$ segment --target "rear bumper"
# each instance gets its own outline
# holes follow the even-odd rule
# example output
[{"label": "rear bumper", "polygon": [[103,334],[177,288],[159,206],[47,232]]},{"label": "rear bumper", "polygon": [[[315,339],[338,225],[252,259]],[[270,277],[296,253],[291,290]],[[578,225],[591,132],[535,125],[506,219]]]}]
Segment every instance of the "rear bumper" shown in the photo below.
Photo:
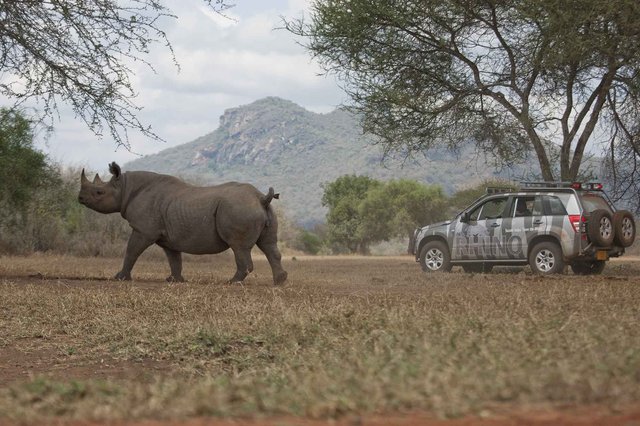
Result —
[{"label": "rear bumper", "polygon": [[584,249],[576,256],[567,260],[576,261],[584,261],[603,260],[607,260],[612,257],[617,257],[622,256],[625,252],[625,248],[617,246],[607,247],[601,247],[590,245]]}]

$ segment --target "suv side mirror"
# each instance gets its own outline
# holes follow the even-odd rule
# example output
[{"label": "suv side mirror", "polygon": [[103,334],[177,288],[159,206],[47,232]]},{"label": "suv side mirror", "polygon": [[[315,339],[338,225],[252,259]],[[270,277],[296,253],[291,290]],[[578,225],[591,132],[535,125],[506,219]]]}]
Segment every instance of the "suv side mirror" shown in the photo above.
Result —
[{"label": "suv side mirror", "polygon": [[470,220],[470,216],[469,212],[466,211],[462,213],[460,221],[463,223],[468,223]]}]

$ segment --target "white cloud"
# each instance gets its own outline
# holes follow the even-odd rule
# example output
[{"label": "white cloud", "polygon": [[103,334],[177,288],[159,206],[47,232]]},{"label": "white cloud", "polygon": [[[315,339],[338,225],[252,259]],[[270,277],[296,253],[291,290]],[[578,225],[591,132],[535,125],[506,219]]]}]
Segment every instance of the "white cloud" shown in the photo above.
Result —
[{"label": "white cloud", "polygon": [[[282,26],[281,16],[298,17],[309,4],[309,0],[237,0],[237,6],[226,13],[228,18],[216,14],[206,8],[201,0],[184,0],[179,2],[167,2],[178,16],[178,20],[165,19],[165,27],[180,66],[180,73],[174,64],[169,51],[162,46],[155,46],[149,59],[156,70],[156,74],[140,63],[130,64],[136,73],[132,80],[139,95],[135,102],[144,109],[138,114],[141,122],[152,125],[155,132],[168,142],[159,143],[137,134],[131,134],[132,152],[147,154],[190,141],[215,129],[224,110],[267,96],[277,96],[288,99],[317,112],[329,112],[345,99],[332,77],[318,76],[320,69],[289,32],[273,29]],[[109,136],[100,140],[75,119],[70,111],[62,110],[60,123],[55,123],[55,132],[45,149],[55,159],[69,164],[89,166],[97,171],[105,170],[109,161],[125,162],[138,157],[116,146]]]}]

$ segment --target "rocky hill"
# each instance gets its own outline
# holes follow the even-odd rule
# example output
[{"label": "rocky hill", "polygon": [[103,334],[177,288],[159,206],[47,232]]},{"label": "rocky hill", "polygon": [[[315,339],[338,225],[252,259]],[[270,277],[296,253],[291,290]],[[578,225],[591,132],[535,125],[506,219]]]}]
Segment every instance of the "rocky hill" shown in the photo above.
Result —
[{"label": "rocky hill", "polygon": [[191,142],[150,155],[126,164],[124,168],[130,170],[146,170],[177,175],[197,184],[214,184],[232,180],[249,182],[266,192],[270,185],[282,194],[279,204],[287,216],[302,225],[310,225],[324,220],[327,210],[321,205],[322,185],[346,174],[366,175],[383,180],[410,178],[426,183],[441,185],[447,193],[475,183],[485,178],[500,175],[497,171],[485,164],[482,157],[474,156],[471,149],[458,155],[440,151],[432,151],[419,160],[388,159],[382,162],[382,152],[371,137],[363,136],[357,118],[341,109],[325,114],[311,112],[287,100],[270,97],[243,106],[228,109],[220,119],[216,130]]}]

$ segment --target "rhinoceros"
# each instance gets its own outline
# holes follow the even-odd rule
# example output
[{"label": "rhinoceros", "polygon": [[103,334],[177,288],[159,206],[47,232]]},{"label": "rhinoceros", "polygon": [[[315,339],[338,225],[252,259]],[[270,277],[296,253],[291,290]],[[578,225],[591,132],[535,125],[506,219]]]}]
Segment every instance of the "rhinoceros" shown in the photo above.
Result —
[{"label": "rhinoceros", "polygon": [[136,261],[143,251],[154,243],[163,248],[167,256],[171,272],[168,281],[182,282],[182,253],[199,254],[216,254],[231,248],[234,254],[237,269],[230,282],[242,282],[253,269],[251,254],[252,247],[256,245],[263,251],[272,269],[274,284],[282,284],[288,276],[281,264],[281,254],[277,246],[277,218],[270,204],[273,198],[279,198],[270,187],[266,196],[253,186],[245,183],[231,182],[215,186],[201,187],[191,185],[173,176],[144,171],[131,171],[122,173],[119,165],[113,162],[108,166],[112,176],[109,182],[103,182],[97,174],[92,183],[88,180],[83,169],[81,176],[81,186],[78,199],[81,204],[100,213],[120,213],[129,223],[132,229],[121,270],[114,277],[119,280],[131,280],[131,271]]}]

